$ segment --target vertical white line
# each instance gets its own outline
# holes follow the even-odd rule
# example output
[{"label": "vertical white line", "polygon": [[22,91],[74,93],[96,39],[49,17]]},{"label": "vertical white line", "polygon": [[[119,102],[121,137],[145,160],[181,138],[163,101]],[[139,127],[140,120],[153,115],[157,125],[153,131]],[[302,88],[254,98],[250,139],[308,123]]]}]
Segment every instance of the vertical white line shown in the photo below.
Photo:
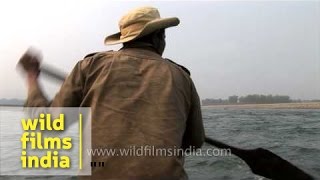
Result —
[{"label": "vertical white line", "polygon": [[82,169],[82,115],[80,112],[79,117],[79,169]]}]

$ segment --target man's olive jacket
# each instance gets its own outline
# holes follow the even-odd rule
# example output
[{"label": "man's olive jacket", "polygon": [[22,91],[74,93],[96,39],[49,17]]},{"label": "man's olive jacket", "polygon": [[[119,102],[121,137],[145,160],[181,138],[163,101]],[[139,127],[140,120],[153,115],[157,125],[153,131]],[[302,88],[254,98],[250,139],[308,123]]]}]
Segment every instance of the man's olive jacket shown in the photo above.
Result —
[{"label": "man's olive jacket", "polygon": [[91,55],[78,62],[63,84],[60,90],[52,101],[48,103],[39,86],[34,86],[30,91],[25,105],[29,107],[49,106],[56,107],[91,107],[92,117],[92,148],[105,147],[119,149],[147,147],[157,151],[152,153],[148,150],[141,156],[92,156],[92,162],[104,162],[104,167],[93,167],[91,179],[188,179],[183,167],[185,158],[179,153],[173,154],[176,149],[202,145],[204,137],[204,133],[199,98],[194,85],[188,73],[179,66],[163,58],[152,50],[139,48],[127,48],[117,51],[101,52]]}]

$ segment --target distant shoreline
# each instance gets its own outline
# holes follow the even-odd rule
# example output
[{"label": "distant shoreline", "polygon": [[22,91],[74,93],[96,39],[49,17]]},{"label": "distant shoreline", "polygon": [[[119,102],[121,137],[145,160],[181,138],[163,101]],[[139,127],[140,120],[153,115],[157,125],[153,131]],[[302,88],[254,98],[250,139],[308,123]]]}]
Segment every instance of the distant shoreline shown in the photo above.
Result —
[{"label": "distant shoreline", "polygon": [[[320,109],[320,102],[304,102],[302,103],[284,103],[264,104],[236,104],[216,105],[205,105],[201,107],[205,108],[224,109]],[[10,105],[0,104],[0,107],[23,107],[23,105]]]},{"label": "distant shoreline", "polygon": [[226,109],[320,109],[320,102],[305,102],[301,103],[284,103],[266,104],[237,104],[219,105],[211,105],[201,106],[205,108]]},{"label": "distant shoreline", "polygon": [[9,104],[0,104],[0,107],[24,107],[24,105],[22,104],[15,105]]}]

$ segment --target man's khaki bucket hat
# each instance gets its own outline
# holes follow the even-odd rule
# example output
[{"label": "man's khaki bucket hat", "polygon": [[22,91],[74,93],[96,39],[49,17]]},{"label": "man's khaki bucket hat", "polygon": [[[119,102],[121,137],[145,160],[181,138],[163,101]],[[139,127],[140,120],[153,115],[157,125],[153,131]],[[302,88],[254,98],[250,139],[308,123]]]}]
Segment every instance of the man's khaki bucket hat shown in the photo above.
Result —
[{"label": "man's khaki bucket hat", "polygon": [[179,19],[175,17],[169,18],[161,18],[159,12],[156,8],[150,7],[141,7],[136,9],[132,10],[122,17],[119,22],[119,26],[120,32],[106,37],[104,41],[106,45],[110,45],[128,42],[138,38],[149,34],[157,30],[179,25]]}]

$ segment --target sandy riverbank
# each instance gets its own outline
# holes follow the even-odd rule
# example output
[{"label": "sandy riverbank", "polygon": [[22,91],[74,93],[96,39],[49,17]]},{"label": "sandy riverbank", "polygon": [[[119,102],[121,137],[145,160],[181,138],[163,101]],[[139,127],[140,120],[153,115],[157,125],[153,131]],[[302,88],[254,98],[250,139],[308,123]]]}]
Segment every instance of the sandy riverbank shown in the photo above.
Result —
[{"label": "sandy riverbank", "polygon": [[204,108],[208,108],[227,109],[320,109],[320,102],[309,102],[305,103],[287,103],[269,104],[250,104],[232,105],[219,105],[201,106]]}]

